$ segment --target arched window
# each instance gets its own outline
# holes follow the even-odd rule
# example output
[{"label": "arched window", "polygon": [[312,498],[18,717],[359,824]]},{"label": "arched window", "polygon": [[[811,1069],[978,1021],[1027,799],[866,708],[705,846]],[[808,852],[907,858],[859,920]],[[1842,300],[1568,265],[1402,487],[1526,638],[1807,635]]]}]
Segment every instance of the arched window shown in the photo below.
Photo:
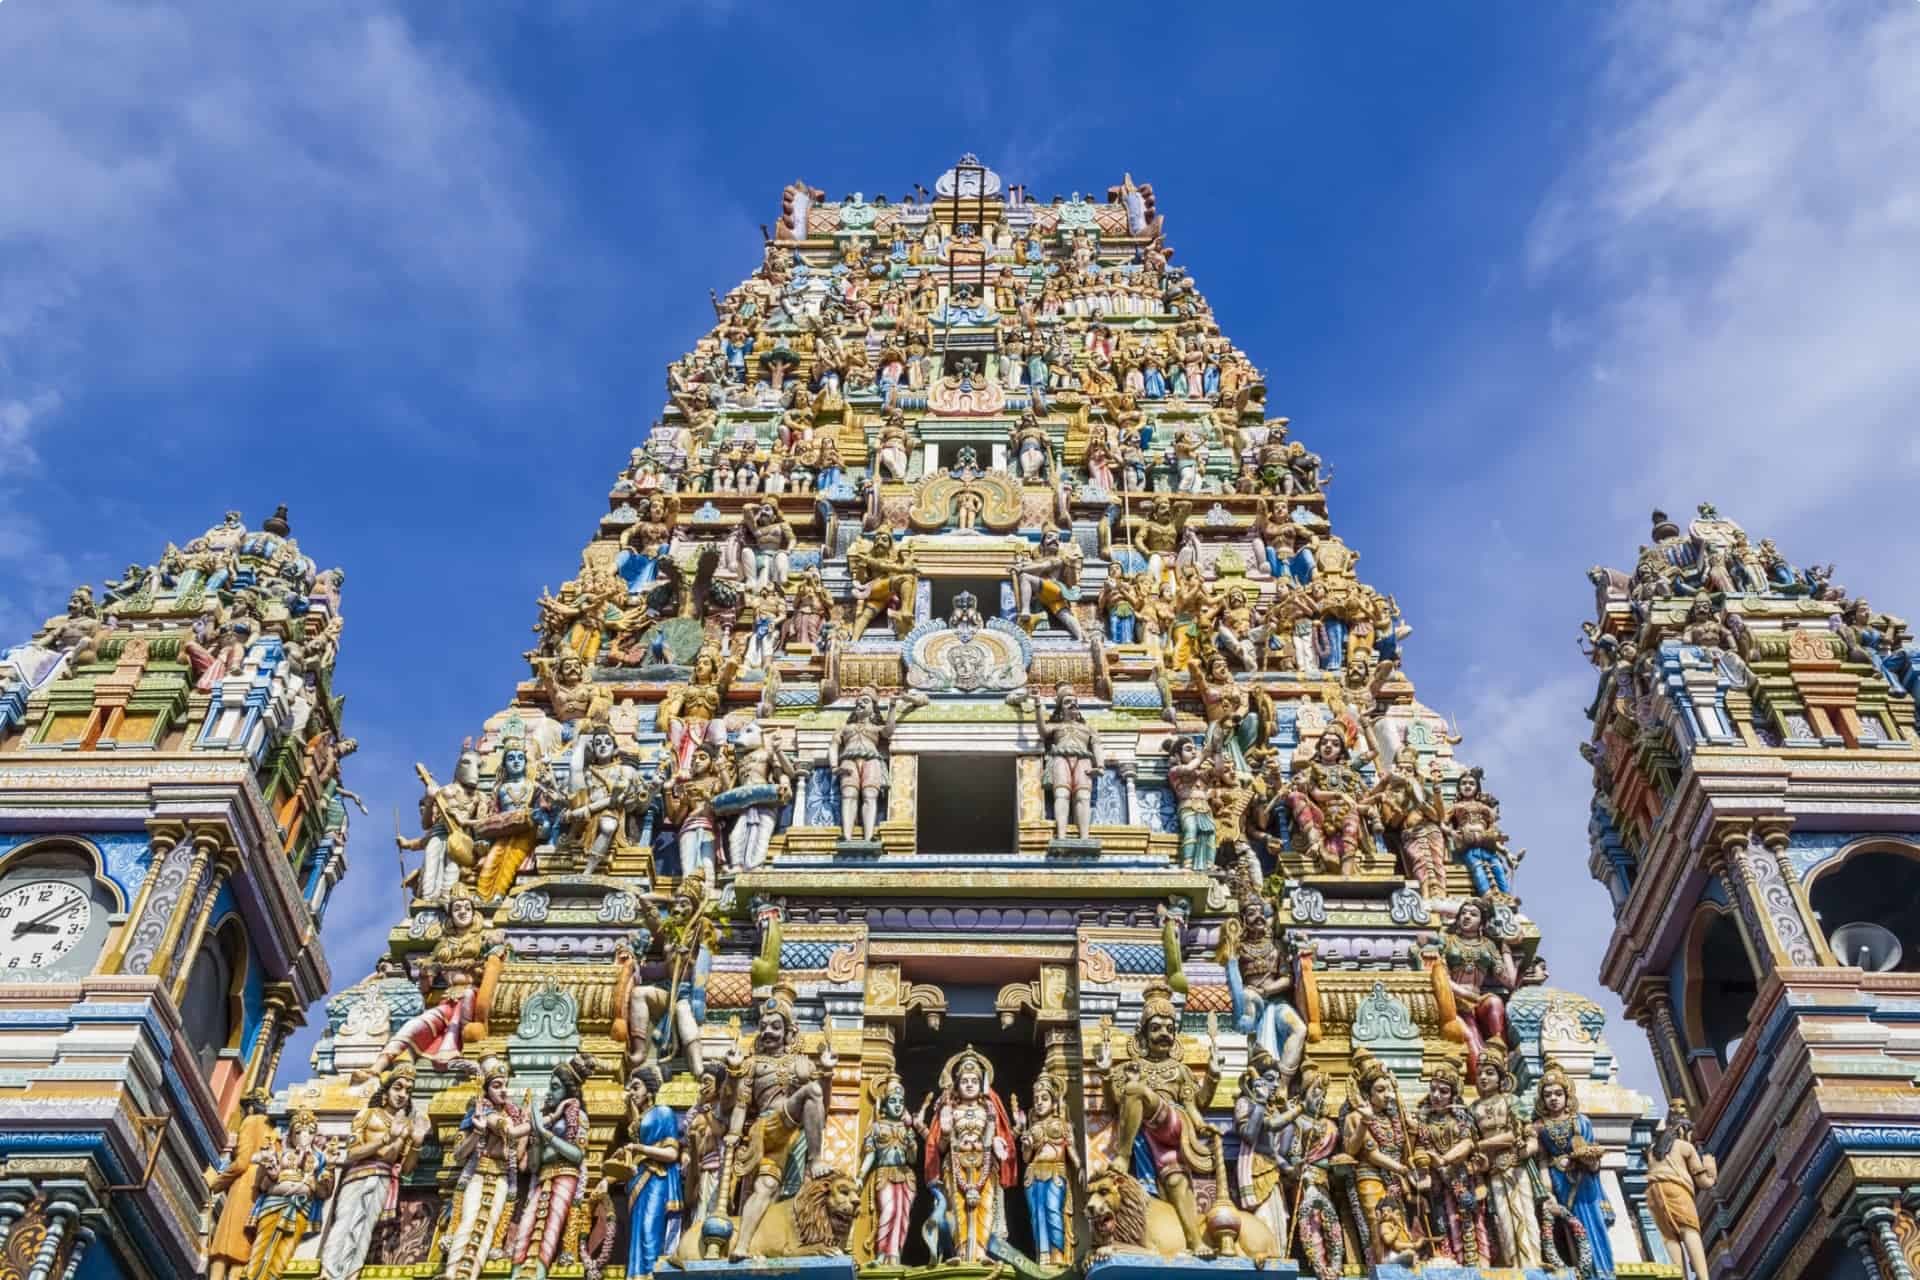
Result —
[{"label": "arched window", "polygon": [[[1697,915],[1688,938],[1686,957],[1685,1026],[1690,1056],[1709,1053],[1718,1069],[1725,1069],[1746,1033],[1759,984],[1736,921],[1730,913],[1710,906]],[[1707,1081],[1710,1088],[1717,1080],[1717,1070]]]},{"label": "arched window", "polygon": [[231,920],[209,935],[193,960],[180,1011],[189,1042],[195,1052],[203,1078],[211,1082],[224,1051],[238,1049],[243,1028],[242,993],[245,976],[245,948],[237,922]]},{"label": "arched window", "polygon": [[[1860,923],[1877,925],[1890,931],[1901,945],[1902,955],[1894,970],[1920,973],[1920,849],[1900,841],[1861,846],[1815,870],[1809,878],[1808,896],[1820,928],[1828,938],[1846,925]],[[1843,964],[1859,963],[1859,955],[1835,956]]]}]

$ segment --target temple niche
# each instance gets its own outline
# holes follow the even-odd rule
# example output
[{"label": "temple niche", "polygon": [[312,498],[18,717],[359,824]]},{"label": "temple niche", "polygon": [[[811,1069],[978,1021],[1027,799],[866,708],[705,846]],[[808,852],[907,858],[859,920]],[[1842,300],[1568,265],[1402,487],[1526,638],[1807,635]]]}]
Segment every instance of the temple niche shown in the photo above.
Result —
[{"label": "temple niche", "polygon": [[[312,1079],[286,1089],[275,1115],[309,1111],[342,1170],[325,1222],[292,1250],[281,1273],[348,1278],[365,1259],[410,1275],[652,1274],[666,1266],[772,1275],[1182,1273],[1247,1269],[1333,1277],[1352,1267],[1657,1274],[1635,1196],[1651,1131],[1641,1098],[1618,1086],[1591,1007],[1548,989],[1543,940],[1525,907],[1496,789],[1407,676],[1408,622],[1332,529],[1328,462],[1305,446],[1172,252],[1152,189],[1127,178],[1093,197],[1037,199],[968,156],[919,194],[896,200],[789,185],[757,271],[714,301],[713,331],[667,370],[666,406],[617,479],[574,574],[538,601],[528,677],[466,744],[423,766],[412,901],[378,970],[333,998]],[[370,1179],[394,1190],[391,1216],[371,1211]]]}]

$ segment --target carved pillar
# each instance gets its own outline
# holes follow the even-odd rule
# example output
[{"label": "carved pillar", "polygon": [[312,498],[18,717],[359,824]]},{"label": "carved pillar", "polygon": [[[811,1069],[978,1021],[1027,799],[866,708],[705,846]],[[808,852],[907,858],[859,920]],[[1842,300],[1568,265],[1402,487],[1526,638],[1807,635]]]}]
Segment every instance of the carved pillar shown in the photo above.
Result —
[{"label": "carved pillar", "polygon": [[[136,952],[150,957],[151,949],[143,944],[143,936],[151,932],[151,940],[156,945],[168,913],[186,873],[191,852],[178,848],[186,829],[178,823],[156,823],[149,827],[149,869],[126,917],[126,922],[113,949],[101,962],[100,971],[104,973],[128,972],[145,973],[145,959],[136,964],[126,963],[128,956]],[[166,898],[165,908],[155,911],[155,896]]]},{"label": "carved pillar", "polygon": [[285,1024],[294,1002],[294,993],[291,984],[280,982],[267,985],[264,992],[264,1010],[240,1092],[243,1095],[255,1088],[269,1086],[272,1074],[262,1074],[276,1056],[289,1028]]},{"label": "carved pillar", "polygon": [[[216,833],[202,828],[192,835],[190,860],[182,877],[171,895],[164,897],[158,889],[148,905],[148,916],[141,921],[142,936],[129,951],[129,960],[145,955],[139,971],[165,978],[175,963],[189,912],[180,908],[181,904],[195,902],[219,842]],[[144,954],[139,948],[147,945],[147,928],[159,915],[163,908],[166,913],[159,935]]]},{"label": "carved pillar", "polygon": [[72,1244],[69,1249],[67,1261],[61,1275],[61,1280],[75,1280],[80,1264],[96,1238],[96,1233],[92,1227],[83,1226],[79,1229]]},{"label": "carved pillar", "polygon": [[[176,1005],[182,1000],[191,971],[192,960],[201,945],[219,894],[226,881],[238,865],[238,852],[230,846],[220,850],[214,860],[193,908],[191,921],[183,931],[185,943],[175,948],[168,959],[171,982],[170,993]],[[196,835],[196,845],[203,839],[218,840],[217,834],[209,832],[204,836]]]},{"label": "carved pillar", "polygon": [[1813,967],[1820,961],[1799,902],[1781,871],[1780,862],[1766,848],[1753,845],[1751,828],[1742,822],[1717,825],[1707,863],[1709,871],[1723,875],[1730,900],[1736,908],[1757,978],[1765,976],[1781,966]]},{"label": "carved pillar", "polygon": [[1889,1202],[1877,1201],[1868,1204],[1864,1209],[1862,1219],[1874,1242],[1880,1256],[1881,1272],[1890,1280],[1915,1280],[1914,1273],[1905,1258],[1894,1230],[1895,1211]]},{"label": "carved pillar", "polygon": [[1845,1237],[1848,1245],[1856,1251],[1861,1260],[1865,1274],[1872,1280],[1887,1280],[1873,1244],[1871,1235],[1863,1225],[1851,1224],[1845,1228]]},{"label": "carved pillar", "polygon": [[52,1270],[68,1232],[78,1220],[79,1207],[70,1201],[56,1200],[46,1205],[47,1230],[28,1272],[25,1280],[50,1280]]},{"label": "carved pillar", "polygon": [[1675,1024],[1667,979],[1646,979],[1640,986],[1630,1014],[1646,1033],[1653,1051],[1656,1066],[1669,1097],[1683,1099],[1691,1110],[1698,1111],[1702,1103],[1695,1080],[1685,1068],[1685,1051]]},{"label": "carved pillar", "polygon": [[[1778,871],[1781,883],[1799,920],[1811,924],[1816,919],[1801,878],[1790,857],[1791,828],[1784,824],[1767,823],[1760,826],[1759,833],[1763,845]],[[1829,965],[1838,963],[1826,938],[1818,927],[1810,927],[1807,932],[1815,957],[1814,963]]]},{"label": "carved pillar", "polygon": [[259,1083],[263,1087],[271,1087],[272,1080],[276,1079],[283,1052],[293,1030],[298,1027],[305,1025],[305,1017],[295,1010],[283,1021],[276,1034]]},{"label": "carved pillar", "polygon": [[13,1229],[25,1214],[27,1209],[26,1191],[11,1191],[7,1199],[0,1199],[0,1256],[4,1256],[5,1245]]}]

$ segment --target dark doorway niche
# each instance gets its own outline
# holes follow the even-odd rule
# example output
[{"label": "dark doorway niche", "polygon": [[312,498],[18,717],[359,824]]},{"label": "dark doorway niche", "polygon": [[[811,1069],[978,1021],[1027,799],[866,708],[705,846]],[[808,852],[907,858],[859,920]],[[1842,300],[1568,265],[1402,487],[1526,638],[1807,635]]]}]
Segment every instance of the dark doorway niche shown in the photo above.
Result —
[{"label": "dark doorway niche", "polygon": [[931,617],[944,620],[952,615],[955,596],[963,592],[972,594],[983,619],[991,619],[1001,616],[1002,600],[1001,586],[1009,580],[1003,575],[977,577],[935,577],[931,579]]},{"label": "dark doorway niche", "polygon": [[917,853],[939,855],[1012,854],[1017,848],[1017,757],[1010,755],[967,755],[931,753],[920,755],[917,803]]},{"label": "dark doorway niche", "polygon": [[[1014,1094],[1024,1107],[1030,1103],[1032,1084],[1044,1067],[1044,1050],[1035,1040],[1034,1024],[1023,1018],[1003,1030],[996,1015],[963,1013],[946,1015],[938,1033],[918,1023],[910,1024],[896,1056],[896,1070],[903,1082],[910,1109],[917,1113],[924,1101],[939,1094],[939,1076],[947,1061],[970,1044],[993,1065],[993,1088],[1011,1113]],[[910,1267],[932,1262],[921,1228],[932,1215],[933,1199],[923,1177],[916,1198],[903,1264]],[[1007,1237],[1016,1248],[1029,1253],[1033,1243],[1023,1188],[1017,1179],[1014,1186],[1004,1190]],[[948,987],[949,1008],[992,1007],[994,989]],[[928,1112],[929,1123],[938,1106],[937,1100]]]}]

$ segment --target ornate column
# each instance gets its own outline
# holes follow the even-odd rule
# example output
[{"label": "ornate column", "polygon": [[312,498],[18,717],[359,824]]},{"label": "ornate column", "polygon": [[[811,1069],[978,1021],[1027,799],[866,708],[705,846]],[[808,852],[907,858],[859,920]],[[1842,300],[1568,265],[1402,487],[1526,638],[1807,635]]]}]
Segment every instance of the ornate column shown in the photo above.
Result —
[{"label": "ornate column", "polygon": [[[1763,845],[1778,871],[1779,879],[1799,920],[1812,924],[1816,919],[1801,878],[1790,857],[1791,827],[1785,824],[1766,823],[1760,825],[1759,834]],[[1818,927],[1809,927],[1808,933],[1816,957],[1814,963],[1829,965],[1837,963],[1827,939]]]},{"label": "ornate column", "polygon": [[266,1060],[264,1070],[256,1083],[261,1087],[270,1087],[277,1075],[283,1051],[293,1031],[297,1028],[306,1025],[305,1015],[295,1007],[282,1020],[276,1031],[271,1049]]},{"label": "ornate column", "polygon": [[[238,866],[238,851],[230,845],[219,850],[194,905],[191,922],[185,930],[185,944],[175,948],[168,960],[171,982],[170,993],[176,1006],[182,1001],[191,972],[192,960],[200,948],[218,896],[226,881]],[[207,833],[204,837],[196,835],[196,845],[204,838],[218,839],[215,833]]]},{"label": "ornate column", "polygon": [[176,847],[162,872],[171,873],[183,852],[191,848],[189,860],[177,877],[155,887],[127,952],[126,969],[165,978],[175,959],[186,923],[186,913],[178,908],[182,903],[194,901],[219,841],[212,833],[203,829],[194,833],[191,844]]},{"label": "ornate column", "polygon": [[1752,830],[1745,822],[1731,822],[1715,825],[1706,861],[1709,872],[1723,876],[1730,901],[1736,908],[1757,978],[1762,978],[1781,966],[1812,967],[1821,962],[1799,902],[1781,871],[1780,863],[1770,851],[1752,844]]},{"label": "ornate column", "polygon": [[68,1233],[79,1218],[79,1206],[68,1200],[55,1200],[46,1205],[47,1230],[28,1272],[25,1280],[50,1280],[53,1267]]},{"label": "ornate column", "polygon": [[1697,1111],[1702,1104],[1697,1085],[1691,1073],[1685,1069],[1685,1052],[1674,1020],[1668,982],[1664,977],[1643,979],[1629,1013],[1646,1033],[1654,1054],[1655,1063],[1669,1098],[1682,1098],[1691,1110]]},{"label": "ornate column", "polygon": [[[145,959],[136,964],[126,964],[127,957],[134,952],[150,956],[152,951],[143,941],[149,932],[155,944],[186,875],[191,852],[179,847],[186,830],[180,823],[153,823],[149,827],[150,854],[148,872],[127,914],[126,922],[112,951],[103,958],[99,970],[104,973],[145,972]],[[156,911],[154,900],[156,896],[164,897],[165,905]]]},{"label": "ornate column", "polygon": [[1880,1256],[1881,1272],[1890,1280],[1915,1280],[1914,1273],[1906,1261],[1894,1230],[1895,1212],[1891,1204],[1885,1201],[1873,1201],[1864,1206],[1862,1220],[1872,1236]]},{"label": "ornate column", "polygon": [[66,1264],[61,1274],[61,1280],[75,1280],[80,1265],[97,1235],[91,1226],[84,1226],[79,1229],[69,1250]]},{"label": "ornate column", "polygon": [[1857,1223],[1850,1223],[1843,1228],[1847,1244],[1855,1250],[1861,1259],[1865,1274],[1872,1280],[1887,1280],[1882,1268],[1870,1234],[1864,1226]]},{"label": "ornate column", "polygon": [[24,1216],[27,1210],[26,1191],[10,1191],[7,1198],[0,1200],[0,1256],[4,1255],[5,1244],[15,1226]]},{"label": "ornate column", "polygon": [[284,1038],[283,1024],[293,1004],[294,994],[291,983],[277,982],[268,984],[264,990],[264,1010],[261,1023],[257,1032],[240,1091],[242,1095],[255,1088],[265,1086],[270,1076],[263,1077],[262,1071],[277,1053],[279,1044]]}]

